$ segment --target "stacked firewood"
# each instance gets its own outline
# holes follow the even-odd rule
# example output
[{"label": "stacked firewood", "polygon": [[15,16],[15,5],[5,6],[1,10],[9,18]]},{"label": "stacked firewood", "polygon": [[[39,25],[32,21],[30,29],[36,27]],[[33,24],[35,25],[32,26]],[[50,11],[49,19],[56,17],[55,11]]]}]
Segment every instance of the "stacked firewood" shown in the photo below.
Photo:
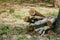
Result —
[{"label": "stacked firewood", "polygon": [[55,21],[56,17],[52,16],[53,17],[46,17],[38,12],[34,9],[33,8],[29,10],[29,12],[30,16],[28,16],[24,17],[24,21],[29,23],[29,25],[27,27],[27,31],[32,32],[33,32],[38,35],[44,36],[46,34],[52,34],[54,32],[51,30],[55,27],[52,26]]}]

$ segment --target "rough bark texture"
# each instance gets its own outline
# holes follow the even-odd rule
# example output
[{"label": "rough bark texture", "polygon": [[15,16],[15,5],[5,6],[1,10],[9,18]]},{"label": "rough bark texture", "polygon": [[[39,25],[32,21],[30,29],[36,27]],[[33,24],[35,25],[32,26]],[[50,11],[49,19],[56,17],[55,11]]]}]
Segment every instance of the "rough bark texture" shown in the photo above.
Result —
[{"label": "rough bark texture", "polygon": [[60,10],[59,8],[59,12],[56,20],[53,26],[56,28],[54,29],[57,34],[60,34]]}]

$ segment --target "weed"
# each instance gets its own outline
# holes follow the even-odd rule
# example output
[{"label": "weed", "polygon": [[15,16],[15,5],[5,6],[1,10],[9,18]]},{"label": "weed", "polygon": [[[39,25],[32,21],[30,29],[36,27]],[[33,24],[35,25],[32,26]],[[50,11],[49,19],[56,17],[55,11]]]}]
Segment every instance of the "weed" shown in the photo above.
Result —
[{"label": "weed", "polygon": [[14,18],[22,19],[22,16],[20,15],[15,15]]},{"label": "weed", "polygon": [[7,25],[2,25],[4,26],[0,27],[0,30],[3,32],[0,32],[0,35],[6,34],[7,36],[7,34],[10,29],[11,28]]},{"label": "weed", "polygon": [[0,14],[6,12],[6,10],[5,9],[1,9],[0,12]]},{"label": "weed", "polygon": [[26,36],[25,35],[21,35],[17,40],[27,40]]},{"label": "weed", "polygon": [[12,8],[9,10],[9,13],[14,13],[15,10]]}]

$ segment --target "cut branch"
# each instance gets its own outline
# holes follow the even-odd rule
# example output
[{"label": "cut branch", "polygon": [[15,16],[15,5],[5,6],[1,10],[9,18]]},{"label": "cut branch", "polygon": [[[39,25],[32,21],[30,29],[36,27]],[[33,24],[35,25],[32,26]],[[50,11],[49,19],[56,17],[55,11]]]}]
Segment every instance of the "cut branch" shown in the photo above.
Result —
[{"label": "cut branch", "polygon": [[47,25],[50,26],[54,23],[57,17],[53,17],[53,18],[48,19]]},{"label": "cut branch", "polygon": [[29,10],[29,14],[32,16],[36,16],[45,17],[45,16],[36,11],[36,10],[32,8]]},{"label": "cut branch", "polygon": [[47,25],[46,22],[47,24],[47,18],[42,19],[44,20],[40,20],[34,23],[35,24],[32,23],[28,26],[32,26],[30,27],[35,28],[33,27],[38,28],[43,27]]}]

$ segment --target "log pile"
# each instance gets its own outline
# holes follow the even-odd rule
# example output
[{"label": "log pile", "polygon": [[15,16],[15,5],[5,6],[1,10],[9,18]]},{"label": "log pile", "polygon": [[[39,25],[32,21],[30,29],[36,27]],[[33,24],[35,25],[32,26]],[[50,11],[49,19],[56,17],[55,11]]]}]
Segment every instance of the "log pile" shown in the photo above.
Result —
[{"label": "log pile", "polygon": [[[48,33],[53,32],[51,29],[54,27],[52,26],[55,21],[56,18],[58,18],[53,16],[51,17],[46,17],[38,12],[34,9],[33,8],[29,10],[29,12],[30,16],[28,16],[24,17],[24,21],[29,23],[29,25],[27,27],[27,31],[32,32],[33,32],[38,35],[43,36],[46,34],[50,34]],[[52,34],[53,33],[51,33],[51,34]]]}]

